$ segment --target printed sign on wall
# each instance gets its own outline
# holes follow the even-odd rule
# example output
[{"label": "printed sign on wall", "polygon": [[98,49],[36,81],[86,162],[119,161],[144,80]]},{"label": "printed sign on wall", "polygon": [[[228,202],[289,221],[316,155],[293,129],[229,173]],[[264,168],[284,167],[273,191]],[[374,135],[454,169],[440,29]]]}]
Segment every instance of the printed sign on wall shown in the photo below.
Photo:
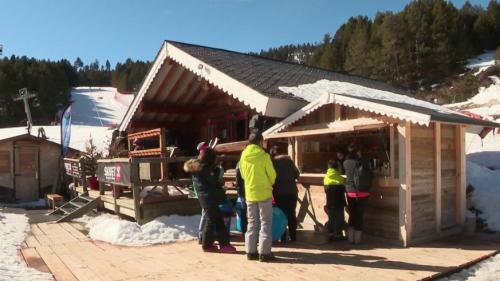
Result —
[{"label": "printed sign on wall", "polygon": [[99,181],[109,183],[122,185],[129,186],[130,184],[130,163],[98,163],[98,171],[97,173]]}]

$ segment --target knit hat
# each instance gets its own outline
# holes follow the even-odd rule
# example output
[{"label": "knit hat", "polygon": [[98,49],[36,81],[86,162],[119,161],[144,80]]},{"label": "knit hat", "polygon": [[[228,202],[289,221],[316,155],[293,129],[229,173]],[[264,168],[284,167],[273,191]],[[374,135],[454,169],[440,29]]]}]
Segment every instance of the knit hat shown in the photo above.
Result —
[{"label": "knit hat", "polygon": [[205,150],[209,148],[208,144],[205,142],[200,142],[197,146],[197,151],[202,152],[200,151]]}]

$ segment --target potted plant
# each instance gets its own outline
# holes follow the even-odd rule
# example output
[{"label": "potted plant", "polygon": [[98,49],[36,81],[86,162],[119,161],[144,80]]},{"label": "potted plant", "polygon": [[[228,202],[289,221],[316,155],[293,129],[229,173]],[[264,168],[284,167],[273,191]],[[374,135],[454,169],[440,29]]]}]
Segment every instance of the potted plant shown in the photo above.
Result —
[{"label": "potted plant", "polygon": [[93,142],[92,138],[90,138],[86,145],[86,150],[80,158],[80,162],[82,166],[82,171],[85,173],[88,187],[92,190],[99,190],[99,185],[98,181],[96,177],[97,167],[97,160],[102,158],[102,153],[97,151],[97,148]]}]

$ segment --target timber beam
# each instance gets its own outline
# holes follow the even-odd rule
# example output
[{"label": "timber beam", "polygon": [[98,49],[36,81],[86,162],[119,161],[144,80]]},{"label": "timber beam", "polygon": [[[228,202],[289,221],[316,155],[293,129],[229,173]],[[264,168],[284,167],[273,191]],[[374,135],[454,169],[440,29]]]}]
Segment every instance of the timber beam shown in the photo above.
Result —
[{"label": "timber beam", "polygon": [[166,122],[150,121],[134,120],[130,123],[130,127],[133,128],[149,129],[152,128],[168,128],[172,129],[177,128],[181,128],[185,127],[185,123],[177,122]]}]

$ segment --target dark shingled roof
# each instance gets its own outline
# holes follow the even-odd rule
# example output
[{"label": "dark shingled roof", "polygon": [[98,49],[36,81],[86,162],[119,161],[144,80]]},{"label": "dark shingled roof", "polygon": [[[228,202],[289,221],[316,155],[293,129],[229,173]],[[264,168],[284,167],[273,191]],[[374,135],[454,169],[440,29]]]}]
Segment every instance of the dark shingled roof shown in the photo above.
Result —
[{"label": "dark shingled roof", "polygon": [[285,93],[279,90],[279,86],[286,86],[290,87],[305,84],[314,83],[322,79],[352,83],[367,87],[406,95],[407,93],[404,91],[382,82],[350,75],[347,75],[295,63],[279,61],[258,56],[221,49],[173,41],[166,41],[184,51],[190,55],[214,67],[220,71],[241,82],[261,93],[270,97],[275,97],[291,99],[301,99],[290,94]]},{"label": "dark shingled roof", "polygon": [[[302,99],[279,90],[279,86],[286,86],[290,87],[314,83],[322,79],[345,82],[355,84],[366,87],[398,94],[412,96],[403,90],[383,82],[355,76],[343,74],[290,62],[285,62],[248,54],[227,50],[179,42],[167,40],[166,42],[184,51],[190,55],[202,61],[259,92],[267,96],[272,97],[303,100]],[[457,123],[460,124],[500,127],[499,123],[483,120],[473,119],[458,113],[454,114],[447,114],[431,109],[415,105],[402,103],[378,100],[367,95],[364,99],[370,101],[412,111],[429,115],[433,121]]]}]

